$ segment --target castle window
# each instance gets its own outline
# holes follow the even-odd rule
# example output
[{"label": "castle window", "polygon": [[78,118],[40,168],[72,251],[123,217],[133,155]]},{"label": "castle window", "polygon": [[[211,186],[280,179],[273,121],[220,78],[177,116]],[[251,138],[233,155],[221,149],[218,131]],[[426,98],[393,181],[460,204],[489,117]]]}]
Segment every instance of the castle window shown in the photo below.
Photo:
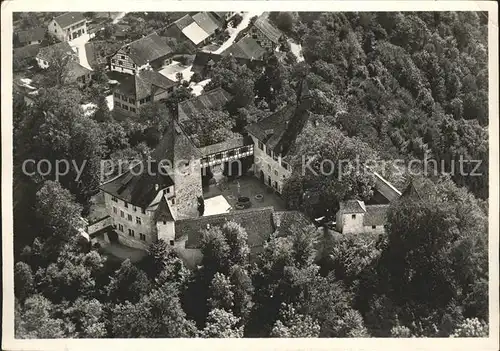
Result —
[{"label": "castle window", "polygon": [[123,61],[119,60],[118,63],[119,65],[123,65]]},{"label": "castle window", "polygon": [[130,229],[128,229],[128,233],[130,235],[128,236],[135,237],[135,233],[134,230]]},{"label": "castle window", "polygon": [[121,209],[120,214],[120,215],[123,219],[124,217],[124,213]]},{"label": "castle window", "polygon": [[176,199],[172,198],[172,204],[175,204],[175,200]]},{"label": "castle window", "polygon": [[115,207],[113,207],[113,211],[116,215],[117,213],[117,208]]},{"label": "castle window", "polygon": [[136,217],[136,223],[140,225],[141,224],[143,224],[141,222],[141,218],[140,217]]},{"label": "castle window", "polygon": [[170,245],[173,246],[174,246],[174,240],[170,240]]},{"label": "castle window", "polygon": [[271,167],[268,163],[267,167],[268,165],[268,172],[271,172]]},{"label": "castle window", "polygon": [[137,207],[135,206],[133,206],[133,211],[136,212],[137,211]]},{"label": "castle window", "polygon": [[272,157],[272,152],[268,147],[266,150],[267,155],[271,157]]},{"label": "castle window", "polygon": [[132,221],[132,215],[128,214],[127,217],[128,220],[131,221]]},{"label": "castle window", "polygon": [[167,221],[163,221],[163,224],[166,225],[167,223]]},{"label": "castle window", "polygon": [[356,215],[354,213],[352,216],[352,219],[355,219],[356,217]]},{"label": "castle window", "polygon": [[134,108],[130,108],[130,112],[131,111],[135,113],[136,111],[136,109]]},{"label": "castle window", "polygon": [[125,59],[125,56],[123,55],[121,55],[121,59]]},{"label": "castle window", "polygon": [[113,196],[112,199],[112,201],[117,202],[118,201],[117,198]]},{"label": "castle window", "polygon": [[140,235],[140,239],[144,241],[146,241],[146,235],[141,233]]},{"label": "castle window", "polygon": [[123,225],[122,224],[118,224],[118,226],[119,230],[123,232],[124,230]]},{"label": "castle window", "polygon": [[372,229],[376,229],[376,225],[372,225]]},{"label": "castle window", "polygon": [[261,150],[265,149],[264,148],[263,143],[260,141],[258,141],[258,148]]},{"label": "castle window", "polygon": [[141,208],[141,211],[144,215],[146,212],[144,208]]},{"label": "castle window", "polygon": [[128,204],[125,200],[124,202],[124,207],[127,208],[128,208]]},{"label": "castle window", "polygon": [[274,172],[275,176],[278,176],[278,172],[276,169]]}]

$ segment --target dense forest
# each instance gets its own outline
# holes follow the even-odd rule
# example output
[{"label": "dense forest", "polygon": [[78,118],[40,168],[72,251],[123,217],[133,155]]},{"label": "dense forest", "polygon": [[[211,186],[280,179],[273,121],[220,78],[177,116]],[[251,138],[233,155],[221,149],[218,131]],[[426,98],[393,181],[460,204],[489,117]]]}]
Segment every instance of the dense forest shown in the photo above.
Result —
[{"label": "dense forest", "polygon": [[[88,211],[100,180],[99,161],[147,157],[175,113],[178,102],[193,97],[189,88],[182,84],[167,101],[144,106],[138,120],[115,121],[103,98],[95,97],[99,108],[93,117],[84,116],[79,104],[86,98],[76,87],[56,85],[41,90],[34,107],[14,99],[14,169],[23,192],[14,192],[17,203],[14,209],[16,322],[15,327],[17,338],[100,337],[351,337],[488,336],[488,230],[487,219],[488,179],[488,81],[487,14],[475,12],[377,13],[291,13],[271,13],[268,18],[302,46],[304,61],[298,62],[285,41],[282,45],[283,59],[270,54],[263,67],[251,69],[227,57],[212,67],[207,90],[223,87],[235,97],[222,111],[208,111],[191,120],[189,127],[199,146],[219,141],[295,100],[300,81],[307,81],[313,101],[310,120],[292,147],[294,155],[317,154],[333,160],[361,158],[362,162],[373,159],[410,161],[428,156],[446,165],[430,177],[414,176],[411,182],[422,189],[417,197],[405,197],[391,204],[385,234],[357,236],[326,233],[318,242],[317,231],[294,228],[288,237],[271,237],[257,259],[250,261],[246,230],[234,223],[208,229],[203,234],[201,266],[191,272],[161,239],[150,247],[147,255],[140,263],[116,262],[76,239],[73,224]],[[372,194],[370,177],[354,175],[339,181],[336,175],[308,177],[295,172],[287,182],[283,196],[289,207],[312,215],[336,213],[339,201],[351,198],[369,199]],[[88,161],[80,181],[70,174],[55,182],[50,178],[24,179],[19,170],[23,160],[48,158]],[[472,160],[482,160],[478,178],[451,172],[459,156]],[[387,177],[403,187],[410,179],[407,169],[397,175],[391,170]],[[301,194],[320,193],[314,202]]]}]

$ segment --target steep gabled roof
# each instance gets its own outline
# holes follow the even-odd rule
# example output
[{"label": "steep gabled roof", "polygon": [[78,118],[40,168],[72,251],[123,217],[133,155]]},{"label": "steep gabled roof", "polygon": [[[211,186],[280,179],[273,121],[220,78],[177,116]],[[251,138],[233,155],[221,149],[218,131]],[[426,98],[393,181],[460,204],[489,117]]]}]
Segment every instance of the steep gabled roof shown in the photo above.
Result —
[{"label": "steep gabled roof", "polygon": [[228,47],[222,54],[224,56],[232,56],[236,58],[241,58],[251,60],[260,60],[266,54],[266,50],[259,45],[251,36],[247,35],[242,38],[242,39]]},{"label": "steep gabled roof", "polygon": [[166,90],[178,84],[159,73],[153,70],[140,70],[137,74],[126,77],[116,89],[116,91],[128,96],[132,95],[137,99],[142,99],[152,94],[154,85],[155,86]]},{"label": "steep gabled roof", "polygon": [[167,128],[167,130],[158,144],[151,157],[158,162],[165,160],[168,160],[172,166],[176,164],[178,160],[188,161],[194,158],[201,158],[201,154],[177,122],[173,121]]},{"label": "steep gabled roof", "polygon": [[275,152],[281,154],[282,157],[286,156],[297,137],[303,129],[309,117],[309,109],[311,101],[309,91],[304,81],[299,87],[296,104],[289,104],[267,117],[257,122],[247,126],[246,130],[262,142],[269,148]]},{"label": "steep gabled roof", "polygon": [[48,60],[52,59],[53,55],[58,52],[65,53],[67,54],[76,56],[76,54],[68,43],[69,42],[61,42],[49,46],[43,47],[40,48],[37,57],[42,58],[40,59]]},{"label": "steep gabled roof", "polygon": [[29,29],[24,31],[20,31],[16,33],[19,41],[21,43],[27,43],[31,41],[34,41],[43,40],[45,36],[46,30],[46,28],[42,27],[37,27],[35,28]]},{"label": "steep gabled roof", "polygon": [[253,59],[258,60],[262,59],[266,52],[266,50],[259,45],[256,40],[251,37],[247,35],[237,42],[233,44],[225,50],[222,54],[224,56],[232,56],[236,58],[241,58],[251,60]]},{"label": "steep gabled roof", "polygon": [[123,46],[121,49],[127,53],[137,66],[141,66],[147,63],[158,59],[164,57],[173,52],[173,50],[166,44],[166,39],[161,37],[155,32],[153,32],[147,36],[143,37]]},{"label": "steep gabled roof", "polygon": [[179,123],[190,119],[191,116],[205,109],[219,109],[223,108],[226,103],[231,100],[232,96],[226,91],[220,87],[209,91],[196,97],[183,101],[178,104],[179,118]]},{"label": "steep gabled roof", "polygon": [[364,216],[363,222],[364,226],[376,226],[385,225],[387,216],[387,212],[389,208],[389,205],[366,205],[366,212]]},{"label": "steep gabled roof", "polygon": [[273,207],[263,207],[265,208],[250,209],[215,215],[177,221],[175,224],[176,228],[176,234],[188,236],[186,247],[192,249],[199,248],[203,237],[203,231],[213,227],[221,227],[227,222],[232,221],[242,226],[246,231],[248,235],[248,244],[251,248],[261,246],[275,230],[273,219],[273,215],[274,211]]},{"label": "steep gabled roof", "polygon": [[280,39],[283,34],[280,30],[272,25],[265,16],[259,16],[254,23],[254,26],[260,30],[269,40],[276,44],[278,44]]},{"label": "steep gabled roof", "polygon": [[170,186],[174,184],[170,176],[158,171],[158,163],[151,159],[149,169],[154,170],[148,173],[148,166],[147,162],[141,162],[133,166],[131,169],[108,182],[101,185],[100,189],[105,192],[141,208],[145,208],[153,201],[157,194],[156,185],[158,185],[158,189],[162,189]]},{"label": "steep gabled roof", "polygon": [[202,29],[196,22],[194,22],[182,29],[182,33],[194,44],[197,45],[203,41],[211,35]]},{"label": "steep gabled roof", "polygon": [[63,29],[70,26],[82,21],[85,20],[83,13],[79,12],[68,12],[61,15],[54,18],[54,19],[59,25]]},{"label": "steep gabled roof", "polygon": [[36,57],[40,49],[40,44],[31,44],[33,45],[28,45],[23,47],[14,49],[13,58],[19,60],[27,59],[28,58],[32,58]]},{"label": "steep gabled roof", "polygon": [[167,222],[171,221],[175,221],[175,218],[174,213],[170,205],[170,204],[166,198],[166,196],[162,196],[162,197],[158,206],[155,212],[155,220],[156,222],[163,221]]},{"label": "steep gabled roof", "polygon": [[93,71],[83,66],[79,63],[75,61],[69,61],[66,66],[67,74],[67,79],[70,81],[76,80],[78,78],[89,74]]},{"label": "steep gabled roof", "polygon": [[363,201],[357,200],[348,200],[340,203],[340,209],[341,213],[346,214],[350,214],[365,213],[366,211],[366,207]]},{"label": "steep gabled roof", "polygon": [[182,17],[173,22],[172,25],[177,27],[178,29],[182,31],[184,28],[188,26],[194,22],[194,20],[191,15],[186,15]]},{"label": "steep gabled roof", "polygon": [[192,16],[193,19],[198,25],[200,27],[207,33],[211,35],[218,29],[222,27],[222,25],[211,13],[207,12],[200,12]]}]

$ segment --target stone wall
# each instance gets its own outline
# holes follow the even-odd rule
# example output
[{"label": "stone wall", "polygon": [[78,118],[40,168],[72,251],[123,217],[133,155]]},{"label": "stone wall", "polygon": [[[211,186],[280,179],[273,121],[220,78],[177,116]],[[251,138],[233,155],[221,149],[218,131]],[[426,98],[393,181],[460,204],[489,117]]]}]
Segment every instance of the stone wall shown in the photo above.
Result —
[{"label": "stone wall", "polygon": [[198,197],[203,195],[201,178],[200,163],[200,159],[190,160],[190,165],[186,168],[182,170],[177,170],[174,175],[175,191],[175,203],[177,219],[191,218],[195,218],[199,216],[198,209]]}]

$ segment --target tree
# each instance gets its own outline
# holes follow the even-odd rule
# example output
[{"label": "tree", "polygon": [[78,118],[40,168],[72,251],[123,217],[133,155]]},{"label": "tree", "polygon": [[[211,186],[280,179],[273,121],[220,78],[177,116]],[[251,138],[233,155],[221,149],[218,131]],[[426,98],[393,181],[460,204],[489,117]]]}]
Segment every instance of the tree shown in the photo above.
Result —
[{"label": "tree", "polygon": [[234,123],[229,116],[227,112],[216,110],[204,109],[191,115],[189,120],[183,123],[185,130],[197,147],[202,147],[221,142],[225,140],[237,137],[237,135],[231,130],[234,125]]},{"label": "tree", "polygon": [[160,134],[164,131],[166,126],[170,123],[172,116],[167,109],[164,103],[158,101],[154,101],[143,105],[139,109],[139,120],[141,123],[143,125],[150,128],[154,128]]},{"label": "tree", "polygon": [[299,314],[293,306],[284,304],[282,308],[280,319],[276,321],[271,332],[271,337],[284,337],[288,338],[295,337],[319,337],[320,327],[311,317]]},{"label": "tree", "polygon": [[231,312],[228,312],[222,309],[213,309],[209,314],[206,327],[200,332],[200,337],[210,338],[208,337],[217,338],[239,338],[243,337],[243,328],[237,326],[238,324],[239,318],[235,317]]},{"label": "tree", "polygon": [[134,304],[127,301],[123,304],[119,304],[114,307],[111,313],[112,332],[114,337],[139,338],[156,338],[160,337],[167,338],[192,337],[196,335],[196,329],[193,322],[187,320],[184,312],[181,307],[177,290],[174,286],[167,283],[159,288],[152,290],[149,294],[142,296],[138,303]]},{"label": "tree", "polygon": [[230,312],[233,307],[234,303],[233,304],[234,295],[232,291],[232,286],[229,279],[225,275],[217,272],[211,282],[210,291],[211,296],[208,300],[208,304],[211,309],[223,309]]},{"label": "tree", "polygon": [[488,337],[489,333],[488,332],[488,326],[486,323],[479,321],[476,317],[471,319],[467,319],[462,322],[455,330],[452,335],[454,337]]},{"label": "tree", "polygon": [[185,87],[181,85],[174,90],[164,101],[165,105],[170,112],[172,116],[178,116],[178,104],[183,101],[187,100],[195,96],[192,93],[192,89],[188,87]]},{"label": "tree", "polygon": [[[409,327],[412,322],[423,325],[415,332],[424,334],[435,325],[441,325],[444,317],[452,320],[448,324],[455,325],[464,311],[471,317],[480,310],[488,310],[478,306],[487,303],[486,292],[478,295],[476,289],[482,285],[481,281],[487,272],[485,215],[479,206],[476,199],[464,189],[458,189],[448,178],[435,183],[427,179],[413,179],[413,184],[419,191],[420,197],[404,197],[390,208],[388,215],[387,240],[382,245],[382,254],[379,264],[379,276],[383,278],[380,282],[381,286],[385,286],[391,299],[401,310],[399,316],[402,323]],[[479,318],[487,318],[485,314]]]},{"label": "tree", "polygon": [[96,111],[94,113],[93,118],[98,122],[107,122],[111,121],[112,117],[111,113],[108,106],[106,98],[104,95],[99,95],[98,98]]},{"label": "tree", "polygon": [[[299,135],[291,152],[293,156],[291,162],[293,171],[292,176],[285,184],[283,191],[283,195],[289,206],[295,209],[301,209],[314,216],[333,216],[339,208],[339,202],[348,199],[357,198],[366,200],[372,197],[373,179],[364,168],[365,162],[373,162],[376,158],[376,153],[364,142],[356,138],[350,138],[344,135],[341,131],[334,127],[330,128],[321,127],[320,122],[316,128],[312,123],[308,123]],[[298,198],[296,197],[310,192],[314,196]],[[296,189],[302,189],[303,193],[297,196]]]},{"label": "tree", "polygon": [[34,295],[25,300],[24,305],[16,315],[16,323],[17,327],[15,331],[16,338],[26,339],[30,339],[34,338],[39,339],[72,337],[71,333],[72,325],[64,325],[62,319],[54,318],[52,314],[53,306],[49,300],[40,295]]},{"label": "tree", "polygon": [[60,244],[68,242],[76,233],[82,208],[80,205],[74,202],[74,196],[67,190],[61,187],[60,183],[51,181],[46,181],[40,190],[36,193],[36,203],[35,214],[41,226],[41,232],[43,237],[50,241],[50,242],[56,249]]},{"label": "tree", "polygon": [[144,295],[149,291],[150,283],[145,273],[134,266],[128,258],[127,260],[123,261],[120,267],[111,278],[110,282],[106,289],[111,300],[119,302],[129,301],[133,303],[137,302]]},{"label": "tree", "polygon": [[33,292],[34,284],[34,280],[33,276],[32,271],[29,265],[23,262],[16,262],[14,269],[14,288],[16,297],[22,302]]},{"label": "tree", "polygon": [[64,314],[68,316],[68,318],[75,326],[75,331],[80,338],[101,338],[106,337],[107,333],[105,325],[105,315],[103,307],[99,301],[95,299],[89,300],[78,298],[71,307],[64,311]]},{"label": "tree", "polygon": [[296,14],[292,12],[280,12],[277,16],[276,21],[277,27],[283,31],[287,32],[291,31],[294,24],[296,20],[295,16]]}]

